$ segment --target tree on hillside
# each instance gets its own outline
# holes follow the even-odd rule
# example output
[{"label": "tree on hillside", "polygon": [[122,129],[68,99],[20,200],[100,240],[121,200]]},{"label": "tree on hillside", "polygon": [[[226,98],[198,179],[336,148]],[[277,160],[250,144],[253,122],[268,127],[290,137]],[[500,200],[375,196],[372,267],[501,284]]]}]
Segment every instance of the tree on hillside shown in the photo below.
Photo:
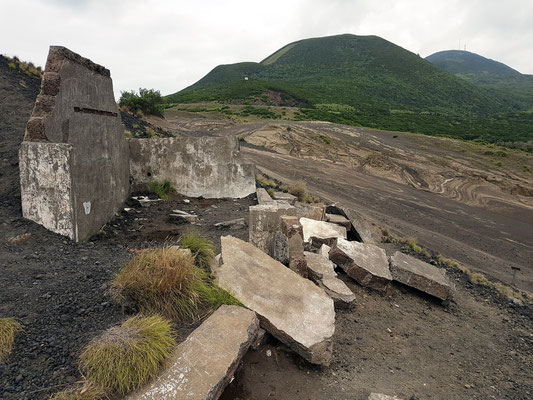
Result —
[{"label": "tree on hillside", "polygon": [[152,89],[139,88],[139,95],[134,90],[121,92],[121,96],[119,102],[119,106],[126,108],[131,112],[135,113],[140,110],[145,114],[160,116],[163,117],[163,99],[159,91]]}]

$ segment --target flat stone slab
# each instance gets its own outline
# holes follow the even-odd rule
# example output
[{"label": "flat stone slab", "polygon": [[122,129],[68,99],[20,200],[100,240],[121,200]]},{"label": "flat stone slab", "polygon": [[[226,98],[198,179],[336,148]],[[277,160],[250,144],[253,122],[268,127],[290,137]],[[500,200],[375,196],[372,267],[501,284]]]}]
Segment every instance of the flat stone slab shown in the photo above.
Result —
[{"label": "flat stone slab", "polygon": [[186,340],[177,346],[172,354],[167,367],[152,383],[128,396],[128,400],[168,400],[175,399],[208,400],[218,399],[225,387],[229,384],[240,361],[256,337],[259,329],[259,322],[254,312],[241,307],[223,305],[188,336]]},{"label": "flat stone slab", "polygon": [[321,254],[309,252],[304,252],[307,264],[308,274],[309,278],[312,280],[325,290],[326,294],[333,299],[336,306],[341,307],[349,306],[355,300],[355,296],[345,283],[339,279],[338,280],[337,274],[334,270],[335,264]]},{"label": "flat stone slab", "polygon": [[278,191],[274,192],[274,199],[277,200],[283,201],[287,201],[289,204],[294,205],[297,199],[297,197],[289,193],[281,192]]},{"label": "flat stone slab", "polygon": [[313,219],[303,217],[299,219],[301,224],[302,224],[304,237],[304,241],[308,243],[311,238],[315,238],[325,240],[331,239],[340,238],[346,239],[347,235],[346,228],[332,223],[322,221],[318,221]]},{"label": "flat stone slab", "polygon": [[278,262],[251,244],[230,236],[221,236],[222,265],[213,271],[219,286],[229,291],[246,307],[256,312],[264,329],[311,363],[329,366],[332,356],[332,343],[331,339],[335,329],[335,314],[333,302],[322,289]]},{"label": "flat stone slab", "polygon": [[425,262],[397,251],[390,258],[390,270],[393,280],[414,288],[443,300],[450,299],[453,294],[453,290],[443,270]]},{"label": "flat stone slab", "polygon": [[376,290],[385,291],[392,278],[392,276],[389,270],[389,265],[385,251],[381,248],[377,246],[353,241],[348,241],[339,237],[329,252],[329,256],[332,261],[339,266],[352,278],[362,285]]},{"label": "flat stone slab", "polygon": [[275,201],[268,193],[264,188],[257,188],[256,193],[258,204],[262,205],[263,204],[273,204],[276,202]]},{"label": "flat stone slab", "polygon": [[351,227],[351,222],[346,218],[343,215],[329,214],[326,213],[326,217],[325,218],[327,222],[333,223],[338,225],[343,226],[349,231]]}]

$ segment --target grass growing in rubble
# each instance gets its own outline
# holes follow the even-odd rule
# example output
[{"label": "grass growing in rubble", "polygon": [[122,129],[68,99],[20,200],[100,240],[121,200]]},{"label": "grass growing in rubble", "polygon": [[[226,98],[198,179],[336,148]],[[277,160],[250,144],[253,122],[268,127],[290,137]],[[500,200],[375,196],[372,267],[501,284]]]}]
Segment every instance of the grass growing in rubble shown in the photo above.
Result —
[{"label": "grass growing in rubble", "polygon": [[66,389],[51,396],[49,400],[96,400],[103,399],[106,394],[104,390],[92,384],[86,382],[82,385],[77,385]]},{"label": "grass growing in rubble", "polygon": [[0,318],[0,363],[4,362],[12,351],[14,344],[15,335],[22,330],[21,324],[13,318]]},{"label": "grass growing in rubble", "polygon": [[166,180],[162,182],[153,182],[149,183],[148,188],[149,191],[154,193],[158,195],[161,199],[165,200],[169,199],[174,190],[170,181]]},{"label": "grass growing in rubble", "polygon": [[289,184],[285,184],[281,186],[281,189],[286,191],[291,194],[297,197],[299,202],[310,203],[316,203],[320,202],[320,198],[312,196],[311,194],[307,192],[307,184],[303,181],[296,181]]},{"label": "grass growing in rubble", "polygon": [[474,285],[485,287],[492,290],[500,297],[509,300],[518,300],[527,304],[533,304],[533,295],[529,292],[520,290],[501,283],[492,281],[481,273],[472,271],[469,267],[463,265],[457,261],[429,251],[423,248],[416,243],[415,239],[411,238],[404,238],[398,237],[391,233],[386,229],[382,228],[382,242],[387,243],[394,243],[402,245],[403,249],[411,252],[437,266],[449,269],[457,270],[465,275],[470,283]]},{"label": "grass growing in rubble", "polygon": [[111,294],[119,303],[139,311],[147,313],[158,313],[174,320],[183,321],[195,320],[208,313],[222,304],[241,304],[230,295],[210,280],[207,272],[195,265],[195,256],[177,248],[165,247],[144,252],[137,255],[122,268],[111,284]]},{"label": "grass growing in rubble", "polygon": [[80,356],[80,367],[87,380],[110,392],[124,394],[129,392],[141,386],[154,376],[166,360],[175,344],[172,334],[171,323],[158,315],[147,317],[134,317],[127,320],[121,325],[109,329],[102,335],[91,342]]},{"label": "grass growing in rubble", "polygon": [[195,260],[195,264],[199,267],[207,271],[213,258],[215,257],[214,248],[211,242],[210,242],[205,238],[195,233],[190,232],[184,235],[180,238],[180,242],[181,246],[185,248],[190,249],[193,255]]}]

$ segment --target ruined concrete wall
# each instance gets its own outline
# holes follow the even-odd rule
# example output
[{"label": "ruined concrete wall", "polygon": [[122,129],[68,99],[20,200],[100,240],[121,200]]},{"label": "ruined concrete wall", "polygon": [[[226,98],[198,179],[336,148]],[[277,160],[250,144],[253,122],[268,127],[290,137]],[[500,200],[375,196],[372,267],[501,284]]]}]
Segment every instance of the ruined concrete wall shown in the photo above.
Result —
[{"label": "ruined concrete wall", "polygon": [[[118,109],[114,99],[112,81],[108,70],[63,47],[52,46],[49,53],[39,95],[30,119],[27,125],[24,142],[32,142],[34,149],[52,143],[64,143],[72,146],[68,156],[70,187],[59,185],[56,189],[56,195],[62,197],[60,191],[70,191],[72,209],[69,235],[65,233],[65,229],[59,230],[46,226],[51,230],[68,236],[78,241],[86,240],[100,229],[121,207],[129,192],[129,165],[128,147]],[[40,164],[39,158],[47,150],[22,151],[21,147],[20,158],[21,163],[29,167],[24,179],[21,178],[21,189],[23,198],[29,198],[31,193],[30,187],[39,187],[39,180],[42,176],[38,169],[32,167]],[[23,215],[41,224],[45,218],[33,202],[23,202]],[[32,195],[40,196],[39,192]]]},{"label": "ruined concrete wall", "polygon": [[129,139],[130,155],[130,172],[134,186],[140,187],[154,181],[170,180],[178,193],[191,197],[220,198],[228,197],[233,198],[241,198],[255,192],[255,168],[253,164],[242,164],[239,158],[239,144],[236,137],[181,137],[177,138],[147,139]]}]

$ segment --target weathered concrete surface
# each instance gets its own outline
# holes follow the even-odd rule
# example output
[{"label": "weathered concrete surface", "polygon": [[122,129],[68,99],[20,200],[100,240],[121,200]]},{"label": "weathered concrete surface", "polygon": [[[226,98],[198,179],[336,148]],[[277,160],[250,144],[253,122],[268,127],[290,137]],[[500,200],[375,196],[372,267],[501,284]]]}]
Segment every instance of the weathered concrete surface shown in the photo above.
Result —
[{"label": "weathered concrete surface", "polygon": [[256,312],[261,322],[262,328],[290,347],[304,358],[315,364],[328,365],[332,357],[332,344],[331,339],[335,329],[335,314],[333,302],[323,290],[279,263],[251,244],[230,236],[223,236],[221,240],[222,254],[222,265],[214,270],[217,282],[223,288],[229,291],[248,308]]},{"label": "weathered concrete surface", "polygon": [[255,168],[253,164],[243,164],[240,160],[238,138],[228,136],[226,137],[187,137],[152,139],[132,139],[128,140],[130,151],[130,173],[133,179],[133,187],[141,187],[153,181],[170,181],[178,193],[191,197],[220,198],[241,198],[255,192]]},{"label": "weathered concrete surface", "polygon": [[273,234],[270,246],[270,250],[268,253],[272,258],[285,265],[289,265],[289,242],[287,238],[282,232],[278,231]]},{"label": "weathered concrete surface", "polygon": [[319,255],[320,254],[326,258],[330,259],[329,258],[329,253],[331,249],[331,247],[325,244],[324,244],[320,247],[319,251]]},{"label": "weathered concrete surface", "polygon": [[346,239],[346,228],[338,225],[322,221],[319,221],[303,217],[299,220],[302,225],[303,229],[304,239],[305,242],[309,242],[311,238],[315,238],[327,241],[330,239],[341,238]]},{"label": "weathered concrete surface", "polygon": [[389,269],[389,264],[384,250],[378,246],[353,241],[349,241],[339,238],[334,244],[329,252],[329,256],[332,261],[339,266],[352,278],[362,285],[376,290],[385,291],[392,279]]},{"label": "weathered concrete surface", "polygon": [[256,193],[258,204],[262,205],[263,204],[271,204],[275,203],[275,201],[268,193],[264,188],[257,188]]},{"label": "weathered concrete surface", "polygon": [[300,218],[304,217],[305,218],[313,219],[319,221],[323,221],[325,214],[325,204],[309,204],[298,202],[295,203],[296,211],[296,215]]},{"label": "weathered concrete surface", "polygon": [[[20,163],[25,170],[21,185],[23,215],[39,223],[52,220],[63,220],[60,224],[47,224],[47,228],[78,241],[86,240],[98,231],[120,209],[129,192],[129,178],[128,149],[120,116],[114,97],[112,81],[108,70],[63,47],[51,46],[42,80],[41,89],[26,128],[24,144],[32,142],[32,150],[24,146],[19,153]],[[49,200],[47,207],[41,207],[31,200],[45,197],[39,190],[40,186],[39,179],[43,178],[43,164],[37,157],[50,155],[50,143],[71,145],[70,151],[61,155],[62,162],[70,164],[68,168],[52,162],[65,173],[70,174],[70,185],[58,185],[54,192],[55,198],[60,197],[65,201],[70,195],[72,212],[65,213],[64,203],[59,207],[53,207]],[[64,218],[71,218],[67,223]]]},{"label": "weathered concrete surface", "polygon": [[297,217],[293,216],[282,216],[281,219],[280,229],[282,234],[287,238],[288,248],[288,255],[289,259],[288,264],[289,268],[303,277],[307,277],[308,275],[307,264],[304,255],[303,228]]},{"label": "weathered concrete surface", "polygon": [[410,256],[397,251],[390,258],[390,270],[393,280],[404,284],[436,297],[442,300],[446,300],[451,298],[453,294],[453,290],[446,276],[444,271],[434,266]]},{"label": "weathered concrete surface", "polygon": [[274,199],[276,200],[285,201],[290,204],[293,205],[294,205],[297,199],[297,197],[289,193],[281,192],[278,191],[274,192]]},{"label": "weathered concrete surface", "polygon": [[346,228],[347,232],[350,231],[351,227],[351,223],[347,218],[342,215],[330,214],[326,213],[325,216],[325,221],[328,222],[336,224],[342,226]]},{"label": "weathered concrete surface", "polygon": [[21,193],[23,216],[40,224],[52,231],[74,239],[74,227],[71,166],[72,152],[72,145],[61,143],[50,143],[22,142],[19,152],[21,185],[24,189]]},{"label": "weathered concrete surface", "polygon": [[350,305],[355,301],[355,296],[345,283],[339,279],[338,280],[337,274],[334,270],[335,264],[321,254],[309,252],[304,252],[309,278],[319,285],[334,301],[336,306],[341,307],[345,307]]},{"label": "weathered concrete surface", "polygon": [[150,384],[127,397],[128,400],[175,400],[179,399],[204,400],[213,400],[219,398],[225,387],[229,384],[240,361],[256,337],[259,330],[259,322],[254,312],[241,307],[223,305],[206,320],[175,349],[168,363],[168,367]]},{"label": "weathered concrete surface", "polygon": [[266,204],[251,206],[249,208],[249,242],[263,251],[268,254],[271,254],[272,245],[272,241],[276,232],[280,231],[280,218],[283,216],[294,216],[296,212],[294,207],[287,204],[279,203],[276,202],[272,204]]}]

